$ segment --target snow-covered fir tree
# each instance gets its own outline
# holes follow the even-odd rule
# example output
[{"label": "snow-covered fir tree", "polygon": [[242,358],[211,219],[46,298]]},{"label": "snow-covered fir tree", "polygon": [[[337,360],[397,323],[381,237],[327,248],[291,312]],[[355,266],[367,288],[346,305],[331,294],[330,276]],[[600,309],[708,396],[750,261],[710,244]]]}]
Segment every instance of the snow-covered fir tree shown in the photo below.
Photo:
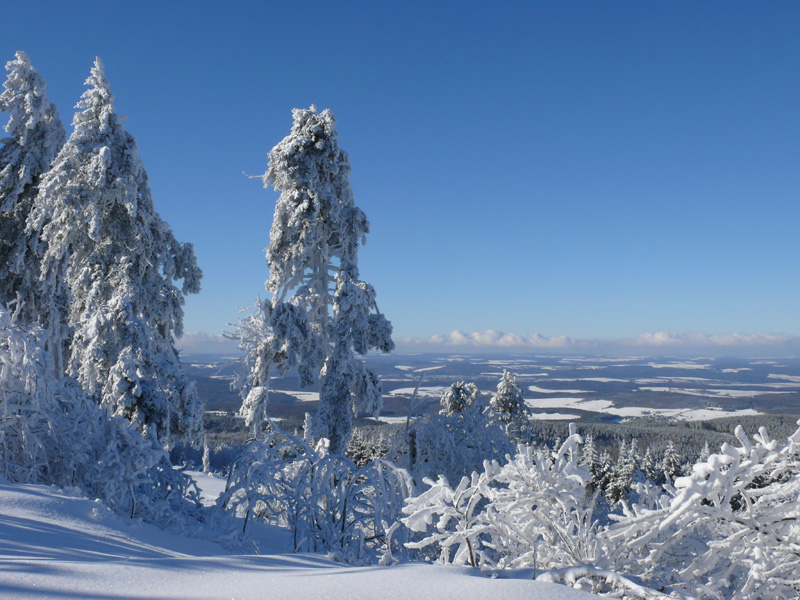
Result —
[{"label": "snow-covered fir tree", "polygon": [[708,442],[706,441],[702,449],[697,462],[702,463],[707,461],[711,454],[711,451]]},{"label": "snow-covered fir tree", "polygon": [[627,443],[623,440],[620,446],[616,463],[614,465],[610,474],[608,482],[604,490],[604,494],[607,499],[612,502],[616,502],[624,498],[626,491],[627,493],[625,478],[627,454]]},{"label": "snow-covered fir tree", "polygon": [[641,461],[641,470],[644,478],[652,482],[656,481],[657,477],[655,464],[650,447],[648,446]]},{"label": "snow-covered fir tree", "polygon": [[612,475],[614,464],[608,451],[604,450],[598,458],[596,472],[593,480],[594,484],[594,488],[605,492],[612,478]]},{"label": "snow-covered fir tree", "polygon": [[681,474],[682,466],[681,458],[676,449],[673,442],[669,440],[665,449],[660,465],[659,481],[657,483],[665,482],[672,484],[675,480]]},{"label": "snow-covered fir tree", "polygon": [[20,297],[20,318],[25,322],[41,321],[45,328],[49,326],[47,305],[56,299],[42,295],[38,290],[42,248],[36,235],[26,232],[26,223],[38,190],[39,178],[47,171],[66,138],[65,130],[56,108],[47,98],[45,80],[32,65],[26,52],[16,52],[15,59],[5,64],[8,74],[0,100],[0,110],[9,114],[9,120],[4,129],[10,136],[2,140],[0,151],[0,303],[7,303]]},{"label": "snow-covered fir tree", "polygon": [[275,210],[266,257],[270,273],[266,286],[273,298],[258,306],[255,314],[241,323],[239,334],[249,362],[250,373],[244,389],[254,396],[241,410],[252,424],[265,417],[270,368],[274,368],[279,374],[294,366],[298,368],[302,387],[321,381],[320,407],[314,419],[314,437],[329,439],[331,453],[344,454],[351,434],[353,414],[377,414],[381,409],[382,393],[379,379],[358,357],[373,348],[385,352],[393,348],[391,323],[378,311],[375,288],[360,280],[357,266],[358,250],[370,228],[366,216],[355,204],[349,181],[349,157],[339,147],[334,117],[328,109],[319,113],[313,108],[293,110],[294,121],[291,133],[269,152],[269,169],[263,176],[265,187],[272,185],[280,194]]},{"label": "snow-covered fir tree", "polygon": [[[185,377],[172,337],[182,335],[184,294],[199,292],[201,275],[191,244],[178,243],[170,229],[155,211],[146,173],[133,138],[125,129],[113,106],[113,97],[100,60],[96,59],[73,121],[74,131],[39,184],[39,191],[28,224],[28,234],[39,234],[46,245],[41,280],[44,297],[58,296],[66,285],[70,294],[64,315],[53,316],[54,322],[69,321],[69,336],[55,347],[65,350],[62,356],[55,355],[56,369],[76,378],[91,397],[140,426],[152,426],[164,445],[178,438],[196,440],[202,426],[202,407],[192,383]],[[48,335],[57,339],[64,333],[51,327]]]},{"label": "snow-covered fir tree", "polygon": [[623,440],[620,448],[617,462],[613,468],[610,481],[606,489],[606,497],[609,501],[614,502],[624,500],[627,496],[633,482],[633,478],[636,471],[636,449],[637,443],[634,437],[628,446]]},{"label": "snow-covered fir tree", "polygon": [[505,369],[497,387],[497,391],[490,401],[491,408],[499,421],[505,424],[507,434],[512,440],[521,441],[527,418],[527,412],[524,402],[522,388],[516,383],[516,375]]},{"label": "snow-covered fir tree", "polygon": [[599,469],[599,456],[595,447],[593,433],[586,434],[584,443],[581,448],[581,452],[579,460],[579,464],[586,467],[589,471],[591,475],[591,479],[588,486],[588,491],[593,492],[595,488],[595,483]]},{"label": "snow-covered fir tree", "polygon": [[440,401],[441,407],[440,414],[447,416],[452,416],[466,411],[471,408],[478,409],[480,405],[480,392],[475,384],[459,381],[452,384],[442,397]]}]

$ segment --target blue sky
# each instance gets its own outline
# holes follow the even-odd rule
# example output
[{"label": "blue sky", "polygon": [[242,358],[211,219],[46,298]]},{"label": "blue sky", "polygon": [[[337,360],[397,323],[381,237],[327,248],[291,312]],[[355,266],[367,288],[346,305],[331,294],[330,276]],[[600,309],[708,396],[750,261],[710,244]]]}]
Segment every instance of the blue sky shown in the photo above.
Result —
[{"label": "blue sky", "polygon": [[47,80],[49,94],[69,124],[95,54],[101,57],[128,129],[137,138],[158,209],[181,240],[193,242],[205,275],[202,294],[186,301],[186,331],[219,334],[263,289],[267,274],[264,256],[276,193],[243,176],[266,171],[266,152],[290,131],[292,107],[331,108],[337,117],[341,145],[351,156],[354,198],[371,220],[372,232],[360,255],[361,276],[377,288],[380,307],[394,323],[397,338],[425,339],[455,330],[512,332],[579,339],[634,339],[645,332],[800,335],[800,110],[800,4],[785,2],[504,2],[495,7],[485,2],[4,2],[0,59],[24,49]]}]

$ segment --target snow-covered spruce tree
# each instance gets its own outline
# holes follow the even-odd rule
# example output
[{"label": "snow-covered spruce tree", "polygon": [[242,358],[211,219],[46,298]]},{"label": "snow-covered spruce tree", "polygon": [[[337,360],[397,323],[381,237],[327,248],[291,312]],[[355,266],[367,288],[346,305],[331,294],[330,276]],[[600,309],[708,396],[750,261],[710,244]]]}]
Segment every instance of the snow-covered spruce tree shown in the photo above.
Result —
[{"label": "snow-covered spruce tree", "polygon": [[645,479],[655,483],[657,476],[655,464],[650,447],[648,446],[641,462],[641,468],[642,474]]},{"label": "snow-covered spruce tree", "polygon": [[10,136],[2,140],[0,151],[0,303],[7,303],[19,297],[20,318],[25,322],[39,321],[47,328],[49,324],[47,306],[54,298],[44,297],[38,291],[41,257],[41,250],[36,236],[25,230],[26,222],[38,190],[39,179],[49,168],[54,158],[65,142],[65,130],[56,108],[47,98],[45,80],[32,65],[26,52],[17,52],[15,59],[5,64],[8,75],[0,95],[0,110],[9,114],[9,120],[4,129]]},{"label": "snow-covered spruce tree", "polygon": [[497,391],[490,401],[490,405],[498,420],[504,424],[509,438],[516,442],[521,442],[525,429],[527,418],[527,411],[524,403],[522,389],[516,382],[516,375],[505,369],[497,387]]},{"label": "snow-covered spruce tree", "polygon": [[610,480],[605,490],[605,496],[608,501],[612,502],[618,502],[626,499],[630,491],[634,476],[636,472],[636,448],[637,442],[635,438],[631,440],[629,447],[624,440],[620,446],[617,462],[612,469]]},{"label": "snow-covered spruce tree", "polygon": [[480,393],[477,387],[474,383],[466,383],[462,381],[453,383],[440,400],[441,407],[440,414],[447,416],[451,416],[462,413],[470,409],[479,410],[480,400]]},{"label": "snow-covered spruce tree", "polygon": [[479,469],[485,460],[500,460],[507,454],[513,452],[513,446],[504,428],[494,419],[488,402],[474,383],[454,382],[441,398],[441,409],[439,414],[415,422],[410,433],[414,450],[409,457],[409,469],[419,481],[426,477],[444,476],[454,481]]},{"label": "snow-covered spruce tree", "polygon": [[273,298],[257,307],[255,314],[240,324],[240,340],[249,360],[250,372],[242,411],[256,429],[265,415],[270,369],[274,367],[279,374],[294,366],[298,368],[302,387],[321,381],[320,407],[314,420],[314,436],[329,439],[331,453],[344,454],[351,434],[353,414],[377,414],[381,409],[382,395],[379,379],[358,357],[371,349],[390,351],[393,347],[390,322],[378,311],[373,287],[360,280],[357,265],[358,249],[370,229],[366,216],[354,203],[349,180],[350,166],[347,154],[339,148],[334,116],[328,109],[319,113],[313,108],[306,110],[294,109],[292,132],[269,152],[269,168],[262,178],[266,187],[272,185],[280,194],[275,210],[266,257],[270,273],[266,286]]},{"label": "snow-covered spruce tree", "polygon": [[[169,227],[155,211],[146,173],[133,137],[125,130],[113,107],[113,97],[101,61],[97,59],[86,82],[89,88],[83,95],[73,121],[74,131],[39,184],[39,191],[28,224],[28,235],[39,234],[47,245],[42,268],[42,292],[45,297],[57,296],[65,281],[71,295],[66,314],[53,319],[68,319],[70,334],[64,342],[64,356],[55,356],[56,368],[77,379],[91,397],[140,426],[153,426],[161,443],[168,445],[176,439],[197,440],[202,426],[202,407],[192,384],[185,376],[172,337],[182,335],[184,294],[199,292],[201,275],[191,245],[178,243]],[[50,330],[48,335],[58,337],[62,332]],[[182,288],[176,287],[176,280],[183,280]]]},{"label": "snow-covered spruce tree", "polygon": [[663,483],[672,484],[676,478],[680,476],[682,468],[682,460],[676,449],[672,440],[668,440],[663,456],[659,464],[660,470],[657,483]]}]

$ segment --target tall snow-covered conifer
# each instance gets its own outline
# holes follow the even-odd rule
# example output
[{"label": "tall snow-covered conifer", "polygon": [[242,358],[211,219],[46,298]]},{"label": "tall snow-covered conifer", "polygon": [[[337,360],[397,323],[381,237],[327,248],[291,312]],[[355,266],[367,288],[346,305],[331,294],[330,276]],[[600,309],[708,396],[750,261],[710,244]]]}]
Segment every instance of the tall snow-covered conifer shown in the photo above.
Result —
[{"label": "tall snow-covered conifer", "polygon": [[[297,365],[302,385],[310,385],[319,378],[321,383],[320,407],[314,421],[315,436],[329,438],[331,453],[344,454],[351,434],[353,414],[376,414],[381,409],[382,393],[379,379],[358,357],[372,348],[387,352],[393,348],[391,324],[377,309],[375,288],[358,279],[357,252],[370,228],[366,216],[355,204],[349,181],[350,168],[348,155],[340,149],[333,115],[328,109],[319,113],[313,108],[293,110],[294,123],[290,134],[269,152],[269,169],[263,176],[265,187],[271,185],[281,194],[276,204],[267,255],[270,274],[266,286],[273,298],[261,306],[260,314],[242,324],[243,346],[250,351],[251,374],[249,384],[252,388],[243,409],[251,422],[254,415],[263,415],[270,368],[275,367],[279,373]],[[254,344],[252,332],[260,325],[261,335]]]},{"label": "tall snow-covered conifer", "polygon": [[[39,233],[47,246],[43,261],[42,281],[45,297],[57,297],[65,284],[70,298],[59,319],[68,319],[69,332],[61,345],[62,353],[58,363],[66,374],[77,378],[90,395],[113,411],[143,426],[155,427],[160,441],[168,445],[174,438],[196,438],[202,426],[202,407],[192,384],[185,378],[172,335],[182,335],[184,294],[199,292],[201,275],[191,245],[177,242],[171,230],[154,209],[148,179],[133,137],[125,130],[113,107],[113,98],[101,61],[97,59],[86,82],[89,89],[83,94],[73,121],[74,131],[54,161],[52,168],[42,179],[28,228],[30,233]],[[182,288],[176,287],[176,280],[182,280]]]},{"label": "tall snow-covered conifer", "polygon": [[17,52],[15,59],[5,64],[8,75],[0,100],[0,109],[11,115],[4,129],[11,136],[2,140],[0,151],[0,303],[7,303],[18,296],[22,302],[20,310],[23,321],[42,320],[47,327],[46,319],[40,317],[42,300],[38,291],[41,255],[37,237],[25,233],[26,222],[38,190],[39,178],[47,171],[67,138],[56,107],[47,100],[45,80],[32,65],[26,52]]}]

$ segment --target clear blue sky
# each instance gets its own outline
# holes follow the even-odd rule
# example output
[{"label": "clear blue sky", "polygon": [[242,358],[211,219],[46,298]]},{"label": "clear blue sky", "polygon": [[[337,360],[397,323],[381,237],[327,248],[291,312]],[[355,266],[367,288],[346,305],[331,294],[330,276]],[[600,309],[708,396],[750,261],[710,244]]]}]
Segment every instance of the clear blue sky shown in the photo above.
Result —
[{"label": "clear blue sky", "polygon": [[130,115],[126,125],[138,141],[158,209],[181,240],[193,242],[205,275],[202,294],[186,301],[186,331],[221,332],[262,289],[267,276],[264,256],[276,193],[241,175],[265,172],[267,151],[290,131],[292,107],[331,108],[338,119],[341,146],[350,153],[355,199],[371,220],[372,232],[359,257],[363,277],[377,288],[380,307],[394,323],[397,337],[492,329],[589,338],[622,338],[656,330],[800,334],[800,3],[792,2],[344,2],[4,2],[0,59],[24,49],[47,80],[49,93],[68,125],[95,55],[104,59],[119,113]]}]

